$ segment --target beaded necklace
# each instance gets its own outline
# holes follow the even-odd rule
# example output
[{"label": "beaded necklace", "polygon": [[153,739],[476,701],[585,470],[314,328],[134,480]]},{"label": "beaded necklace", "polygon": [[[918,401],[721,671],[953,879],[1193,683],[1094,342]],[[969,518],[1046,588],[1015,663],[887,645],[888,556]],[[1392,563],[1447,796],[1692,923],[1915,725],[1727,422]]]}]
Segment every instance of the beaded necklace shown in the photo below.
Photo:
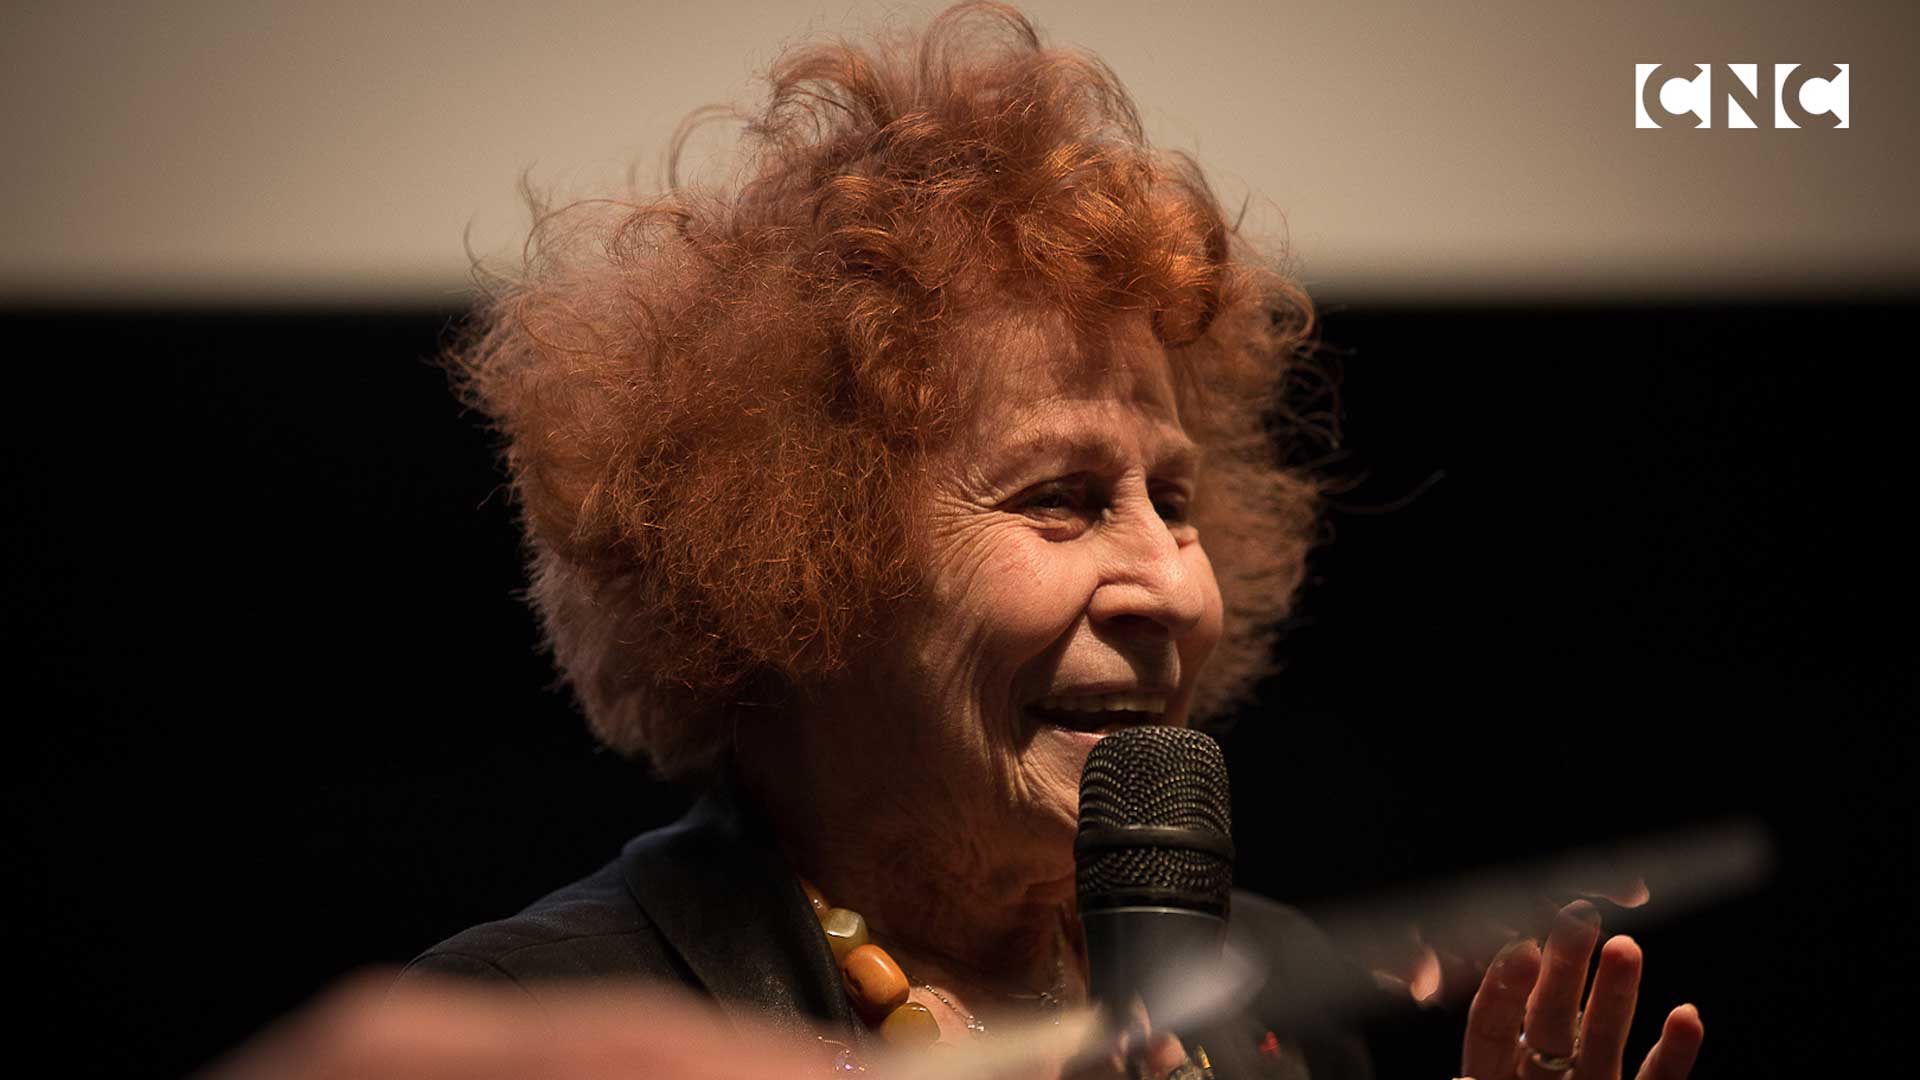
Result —
[{"label": "beaded necklace", "polygon": [[[880,946],[872,942],[863,916],[849,909],[832,907],[816,887],[802,878],[801,885],[823,929],[856,1012],[890,1044],[907,1047],[931,1045],[939,1040],[939,1023],[925,1005],[908,1000],[913,984],[896,960]],[[1038,1002],[1053,1014],[1057,1025],[1065,994],[1064,949],[1057,943],[1054,983],[1047,991],[1009,996]],[[986,1024],[929,983],[921,982],[918,986],[964,1019],[967,1032],[982,1036],[989,1034]]]}]

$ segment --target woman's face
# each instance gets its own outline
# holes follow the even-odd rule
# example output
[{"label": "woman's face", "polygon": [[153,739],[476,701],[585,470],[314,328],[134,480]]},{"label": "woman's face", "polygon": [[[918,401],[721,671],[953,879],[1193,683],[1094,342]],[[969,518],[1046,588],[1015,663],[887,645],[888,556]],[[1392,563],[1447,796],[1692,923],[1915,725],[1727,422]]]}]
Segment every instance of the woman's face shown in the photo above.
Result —
[{"label": "woman's face", "polygon": [[881,812],[908,815],[917,849],[947,861],[949,870],[1000,892],[1039,901],[1071,896],[1079,774],[1089,749],[1104,733],[1139,724],[1186,725],[1196,679],[1221,630],[1221,601],[1214,575],[1188,514],[1199,462],[1176,409],[1168,362],[1142,318],[1113,335],[1100,374],[1072,375],[1057,351],[1061,336],[1029,323],[1002,324],[979,336],[974,418],[932,459],[921,527],[930,544],[930,585],[902,616],[897,630],[857,664],[857,698],[842,698],[837,726],[855,725],[861,780],[874,786]]}]

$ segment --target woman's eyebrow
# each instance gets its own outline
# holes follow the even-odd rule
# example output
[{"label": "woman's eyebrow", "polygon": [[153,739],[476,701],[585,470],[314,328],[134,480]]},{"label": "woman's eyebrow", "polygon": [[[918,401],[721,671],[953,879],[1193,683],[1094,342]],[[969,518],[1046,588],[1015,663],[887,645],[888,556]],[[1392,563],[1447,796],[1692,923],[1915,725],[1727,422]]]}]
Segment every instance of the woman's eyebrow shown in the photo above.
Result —
[{"label": "woman's eyebrow", "polygon": [[1183,434],[1163,448],[1156,458],[1153,467],[1153,472],[1167,472],[1190,474],[1198,472],[1203,456],[1201,448]]},{"label": "woman's eyebrow", "polygon": [[[1055,430],[1040,429],[1026,432],[1019,436],[1007,447],[1004,460],[1015,470],[1038,462],[1049,463],[1057,462],[1067,467],[1098,468],[1122,463],[1127,456],[1113,440],[1097,432],[1081,431],[1066,433]],[[1157,445],[1150,448],[1149,470],[1156,473],[1197,471],[1202,454],[1199,447],[1183,433],[1177,431],[1154,440]]]}]

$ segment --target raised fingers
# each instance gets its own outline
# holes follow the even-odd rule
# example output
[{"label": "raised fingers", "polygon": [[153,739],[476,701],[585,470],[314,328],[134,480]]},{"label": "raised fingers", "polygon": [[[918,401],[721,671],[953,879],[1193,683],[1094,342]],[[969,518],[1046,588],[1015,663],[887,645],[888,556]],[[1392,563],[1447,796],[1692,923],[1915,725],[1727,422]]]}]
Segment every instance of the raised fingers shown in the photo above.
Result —
[{"label": "raised fingers", "polygon": [[1685,1080],[1693,1065],[1704,1037],[1704,1030],[1696,1006],[1684,1004],[1671,1011],[1664,1024],[1661,1035],[1637,1074],[1637,1080]]},{"label": "raised fingers", "polygon": [[1636,875],[1623,875],[1610,882],[1597,884],[1602,887],[1581,889],[1582,896],[1602,897],[1623,908],[1639,908],[1651,900],[1651,892],[1644,877]]},{"label": "raised fingers", "polygon": [[1143,1057],[1149,1076],[1163,1076],[1189,1061],[1189,1056],[1181,1041],[1170,1032],[1161,1032],[1150,1039],[1144,1051]]},{"label": "raised fingers", "polygon": [[1575,901],[1560,910],[1544,951],[1540,976],[1527,1004],[1524,1029],[1528,1052],[1521,1057],[1520,1074],[1523,1080],[1563,1080],[1566,1068],[1543,1063],[1543,1059],[1566,1059],[1575,1055],[1575,1022],[1586,981],[1589,961],[1599,934],[1599,914],[1587,901]]},{"label": "raised fingers", "polygon": [[1621,1076],[1626,1045],[1636,1004],[1643,959],[1641,951],[1632,938],[1622,935],[1611,939],[1602,947],[1597,971],[1588,997],[1579,1039],[1577,1076],[1582,1080],[1617,1080]]},{"label": "raised fingers", "polygon": [[1462,1073],[1467,1076],[1508,1078],[1514,1075],[1518,1038],[1522,1028],[1528,996],[1540,973],[1541,952],[1531,940],[1520,940],[1509,945],[1493,958],[1470,1007],[1462,1056]]},{"label": "raised fingers", "polygon": [[1418,1004],[1430,1004],[1441,990],[1442,970],[1436,951],[1422,940],[1419,929],[1408,924],[1393,934],[1368,940],[1361,960],[1382,988],[1405,994]]}]

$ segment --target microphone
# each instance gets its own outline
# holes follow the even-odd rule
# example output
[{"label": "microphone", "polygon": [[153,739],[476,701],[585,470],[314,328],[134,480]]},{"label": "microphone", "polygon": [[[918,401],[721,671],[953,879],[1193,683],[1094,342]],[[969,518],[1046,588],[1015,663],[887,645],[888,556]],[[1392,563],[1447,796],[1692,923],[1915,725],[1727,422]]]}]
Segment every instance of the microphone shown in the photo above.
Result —
[{"label": "microphone", "polygon": [[1212,738],[1185,728],[1146,726],[1121,730],[1096,741],[1083,768],[1075,849],[1078,908],[1087,948],[1090,994],[1120,1029],[1131,1023],[1130,1007],[1137,995],[1157,1028],[1190,1009],[1195,981],[1219,971],[1227,923],[1233,864],[1229,788],[1223,755]]}]

